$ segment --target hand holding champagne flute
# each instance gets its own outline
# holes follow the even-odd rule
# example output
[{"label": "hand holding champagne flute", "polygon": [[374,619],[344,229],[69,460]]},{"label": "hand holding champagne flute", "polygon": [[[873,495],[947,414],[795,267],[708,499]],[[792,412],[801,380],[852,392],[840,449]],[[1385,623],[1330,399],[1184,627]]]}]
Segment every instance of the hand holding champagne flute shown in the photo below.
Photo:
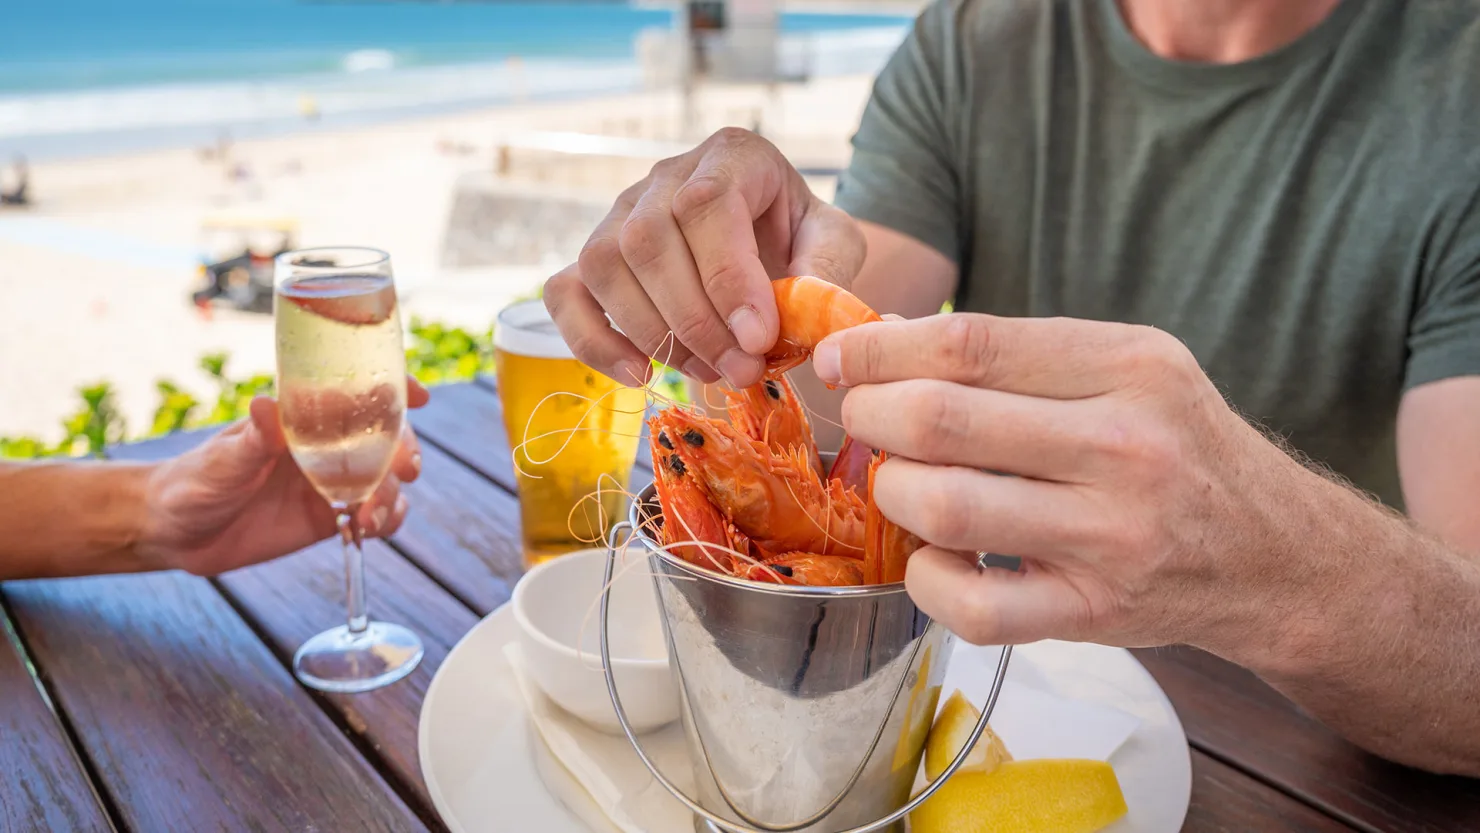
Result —
[{"label": "hand holding champagne flute", "polygon": [[323,248],[280,254],[276,264],[275,313],[280,411],[289,450],[304,475],[335,511],[346,558],[348,624],[317,634],[298,649],[294,662],[295,675],[307,686],[328,692],[363,692],[394,682],[414,670],[424,652],[418,636],[400,625],[370,621],[366,610],[361,529],[355,520],[360,505],[372,495],[390,468],[405,422],[406,394],[404,343],[389,255],[368,248]]}]

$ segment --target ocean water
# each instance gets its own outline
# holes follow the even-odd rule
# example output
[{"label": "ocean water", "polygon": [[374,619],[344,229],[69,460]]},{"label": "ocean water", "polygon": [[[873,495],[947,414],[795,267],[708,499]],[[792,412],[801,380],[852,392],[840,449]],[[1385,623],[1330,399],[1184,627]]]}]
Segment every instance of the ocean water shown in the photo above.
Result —
[{"label": "ocean water", "polygon": [[[546,98],[635,89],[645,83],[637,52],[644,33],[672,30],[673,16],[667,9],[612,1],[566,2],[304,2],[300,0],[0,0],[0,153],[23,152],[36,158],[210,140],[225,131],[238,138],[309,127],[323,128],[501,102],[514,98]],[[877,70],[902,37],[909,19],[891,14],[787,14],[782,16],[783,52],[820,75]],[[312,126],[302,121],[299,106],[310,97],[321,115]]]}]

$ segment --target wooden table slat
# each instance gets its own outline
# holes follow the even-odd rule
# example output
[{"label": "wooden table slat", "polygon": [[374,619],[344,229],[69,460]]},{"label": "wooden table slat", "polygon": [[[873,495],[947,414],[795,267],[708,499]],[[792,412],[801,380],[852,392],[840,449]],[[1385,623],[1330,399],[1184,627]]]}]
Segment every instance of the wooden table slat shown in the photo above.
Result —
[{"label": "wooden table slat", "polygon": [[1434,833],[1480,829],[1480,780],[1438,776],[1393,764],[1361,750],[1303,712],[1247,670],[1200,651],[1179,647],[1136,650],[1135,655],[1157,680],[1177,708],[1191,744],[1264,779],[1330,813],[1368,830]]},{"label": "wooden table slat", "polygon": [[4,609],[0,607],[0,831],[109,831],[112,826],[70,741],[33,679],[23,656],[12,643],[11,626]]},{"label": "wooden table slat", "polygon": [[[420,708],[427,686],[451,647],[477,622],[478,617],[420,569],[383,542],[366,541],[364,563],[370,616],[410,627],[422,640],[427,653],[418,667],[407,679],[375,691],[356,695],[316,695],[331,705],[339,721],[377,753],[377,763],[414,797],[418,809],[430,819],[436,815],[420,771],[416,739]],[[339,542],[331,539],[284,558],[225,574],[215,582],[264,637],[285,666],[300,644],[319,631],[343,623],[345,615],[343,554]],[[457,487],[456,505],[493,505],[514,517],[513,546],[503,548],[517,570],[519,564],[517,502],[495,485],[473,474],[432,447],[422,453],[430,474],[424,486],[410,485],[447,500],[449,487]],[[168,444],[150,442],[130,446],[120,455],[133,459],[156,459],[166,453],[180,453],[210,435],[200,431],[188,439],[172,438]],[[446,508],[417,501],[409,515],[411,543],[421,546],[416,530],[433,526],[422,520],[422,513]],[[454,547],[443,552],[461,569],[484,563],[467,549]],[[496,512],[473,519],[454,513],[450,520],[473,529],[499,516]],[[433,546],[448,543],[434,539],[422,550],[434,562]],[[467,575],[462,582],[469,588],[476,587],[476,577]],[[448,478],[437,494],[435,485]]]},{"label": "wooden table slat", "polygon": [[411,422],[419,437],[438,446],[484,477],[498,484],[511,493],[516,493],[517,489],[511,455],[502,419],[502,408],[495,393],[477,384],[442,385],[434,389],[427,405],[410,413]]},{"label": "wooden table slat", "polygon": [[1252,779],[1247,775],[1200,752],[1191,753],[1193,774],[1193,791],[1184,830],[1204,832],[1249,833],[1253,831],[1285,831],[1289,833],[1351,833],[1351,827],[1315,809]]},{"label": "wooden table slat", "polygon": [[[379,542],[366,542],[364,559],[370,617],[406,626],[421,638],[426,654],[417,668],[405,679],[375,691],[351,695],[318,695],[338,712],[345,727],[362,738],[391,776],[414,795],[417,804],[427,818],[435,818],[435,811],[421,773],[416,737],[422,702],[436,670],[459,639],[476,624],[479,618],[394,550]],[[254,623],[283,663],[288,664],[298,647],[317,632],[343,623],[345,617],[343,558],[338,543],[330,541],[282,559],[224,575],[218,580],[222,589]]]},{"label": "wooden table slat", "polygon": [[7,583],[2,590],[39,666],[127,828],[144,831],[194,831],[208,829],[410,831],[425,829],[416,816],[337,729],[208,580],[176,572],[141,575]]},{"label": "wooden table slat", "polygon": [[507,601],[523,571],[518,499],[429,443],[422,443],[423,476],[404,487],[411,508],[402,527],[391,539],[397,548],[479,614],[484,616]]}]

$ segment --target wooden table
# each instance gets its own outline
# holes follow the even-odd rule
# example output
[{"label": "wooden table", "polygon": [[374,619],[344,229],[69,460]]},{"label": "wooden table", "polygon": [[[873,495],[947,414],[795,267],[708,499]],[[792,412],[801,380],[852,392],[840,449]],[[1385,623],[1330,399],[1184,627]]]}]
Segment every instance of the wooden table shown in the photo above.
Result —
[{"label": "wooden table", "polygon": [[[296,555],[210,580],[179,573],[7,583],[0,588],[0,710],[0,831],[442,830],[419,772],[415,729],[426,688],[451,647],[482,617],[505,602],[520,573],[518,518],[511,464],[492,387],[480,383],[441,387],[412,420],[424,443],[424,475],[408,489],[414,507],[403,529],[387,543],[367,544],[371,613],[413,628],[426,643],[426,659],[408,680],[363,696],[321,695],[298,686],[288,668],[297,645],[343,617],[341,557],[335,542],[322,543]],[[1176,705],[1190,741],[1194,783],[1187,831],[1480,831],[1480,782],[1426,775],[1380,761],[1343,742],[1246,672],[1195,650],[1137,651]],[[174,454],[202,440],[198,432],[117,448],[116,458],[146,460]]]}]

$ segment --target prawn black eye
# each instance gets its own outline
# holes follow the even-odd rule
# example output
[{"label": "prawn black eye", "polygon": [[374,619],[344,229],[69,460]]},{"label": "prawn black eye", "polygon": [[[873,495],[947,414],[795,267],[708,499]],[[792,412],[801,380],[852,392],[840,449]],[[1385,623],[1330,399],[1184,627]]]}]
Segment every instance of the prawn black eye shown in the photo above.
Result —
[{"label": "prawn black eye", "polygon": [[687,471],[686,467],[682,460],[675,455],[671,455],[666,458],[669,468],[677,475],[681,476],[686,475]]},{"label": "prawn black eye", "polygon": [[793,577],[794,570],[791,566],[781,565],[771,565],[771,569],[783,576],[788,577]]},{"label": "prawn black eye", "polygon": [[768,395],[774,400],[780,401],[781,397],[781,389],[779,384],[774,380],[765,380],[763,384]]},{"label": "prawn black eye", "polygon": [[668,437],[666,432],[660,432],[658,439],[660,445],[664,448],[670,451],[674,449],[674,445]]},{"label": "prawn black eye", "polygon": [[682,437],[685,442],[695,447],[702,447],[704,444],[704,436],[694,429],[690,429],[685,431]]}]

